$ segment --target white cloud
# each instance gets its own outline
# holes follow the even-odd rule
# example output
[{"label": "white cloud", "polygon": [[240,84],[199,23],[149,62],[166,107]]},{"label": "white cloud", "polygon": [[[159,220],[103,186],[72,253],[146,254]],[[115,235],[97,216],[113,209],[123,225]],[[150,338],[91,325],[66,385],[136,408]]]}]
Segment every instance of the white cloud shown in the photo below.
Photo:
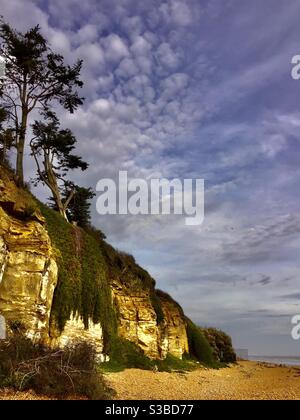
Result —
[{"label": "white cloud", "polygon": [[176,73],[166,78],[161,82],[161,86],[163,90],[163,97],[166,98],[170,98],[174,97],[179,94],[179,95],[183,95],[184,93],[184,89],[187,87],[189,78],[187,74],[181,73]]},{"label": "white cloud", "polygon": [[49,42],[54,51],[65,56],[66,54],[69,55],[71,50],[71,46],[69,38],[64,32],[56,30],[51,29],[47,32],[49,32]]},{"label": "white cloud", "polygon": [[111,105],[109,101],[105,99],[97,99],[91,106],[91,108],[92,112],[96,112],[100,117],[104,118],[108,116],[111,112]]},{"label": "white cloud", "polygon": [[114,76],[111,72],[110,74],[98,77],[97,80],[97,82],[100,92],[104,93],[112,91],[112,90],[114,86]]},{"label": "white cloud", "polygon": [[278,133],[278,134],[269,135],[266,139],[263,139],[262,144],[262,150],[268,157],[273,158],[285,148],[286,144],[286,139],[284,135]]},{"label": "white cloud", "polygon": [[157,58],[162,65],[170,69],[176,69],[178,66],[180,62],[180,57],[178,53],[175,53],[167,42],[163,42],[158,48],[156,54]]},{"label": "white cloud", "polygon": [[123,58],[129,55],[129,53],[128,48],[125,42],[121,37],[116,34],[111,34],[105,38],[102,38],[102,43],[105,49],[106,58],[109,60],[114,61],[119,61]]},{"label": "white cloud", "polygon": [[99,44],[95,43],[89,43],[87,44],[82,44],[73,52],[73,56],[79,57],[83,60],[84,64],[83,64],[85,69],[93,74],[97,71],[101,70],[105,63],[105,56],[103,50]]},{"label": "white cloud", "polygon": [[84,43],[90,42],[94,42],[97,40],[98,36],[98,29],[96,25],[90,24],[88,24],[84,26],[80,28],[80,29],[77,33],[77,41],[79,44]]},{"label": "white cloud", "polygon": [[192,21],[192,13],[188,6],[188,4],[181,1],[174,1],[172,0],[170,4],[171,8],[171,12],[172,18],[175,23],[180,25],[185,26],[191,23]]},{"label": "white cloud", "polygon": [[4,0],[0,0],[0,7],[1,13],[8,22],[16,26],[19,30],[23,31],[39,23],[42,28],[44,29],[48,28],[48,17],[46,13],[41,10],[38,6],[34,4],[34,1],[26,0],[27,1],[14,0],[8,1]]},{"label": "white cloud", "polygon": [[152,47],[150,43],[142,36],[138,36],[137,38],[136,36],[130,48],[131,51],[134,55],[139,56],[148,55],[151,50]]},{"label": "white cloud", "polygon": [[122,21],[121,23],[122,27],[126,30],[128,36],[131,38],[135,37],[143,32],[144,26],[144,24],[141,17],[139,16],[133,16],[129,17],[125,17]]},{"label": "white cloud", "polygon": [[139,72],[139,69],[136,64],[134,60],[129,58],[124,58],[126,59],[123,59],[118,68],[116,71],[116,75],[120,77],[129,78],[130,78],[135,75]]}]

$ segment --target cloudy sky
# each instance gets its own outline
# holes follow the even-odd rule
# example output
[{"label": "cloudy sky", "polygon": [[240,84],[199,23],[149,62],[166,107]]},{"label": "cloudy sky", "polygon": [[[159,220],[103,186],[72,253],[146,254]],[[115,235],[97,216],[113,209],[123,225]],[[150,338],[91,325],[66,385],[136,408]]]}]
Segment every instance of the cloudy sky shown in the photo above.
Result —
[{"label": "cloudy sky", "polygon": [[[116,178],[119,170],[127,170],[130,177],[204,178],[206,183],[205,202],[206,208],[205,221],[202,226],[187,227],[180,216],[98,216],[93,203],[93,223],[106,233],[111,243],[131,253],[157,279],[158,287],[168,291],[181,303],[188,315],[201,325],[211,325],[224,329],[232,335],[235,346],[248,348],[252,354],[281,354],[300,355],[300,343],[291,339],[291,317],[300,313],[300,259],[299,137],[300,123],[300,83],[291,78],[291,58],[300,52],[300,2],[296,0],[266,0],[262,1],[220,0],[63,0],[0,0],[0,13],[20,31],[39,23],[54,50],[63,54],[69,63],[80,57],[84,60],[83,72],[85,104],[75,115],[62,114],[63,125],[72,129],[80,140],[79,151],[90,164],[88,174],[74,174],[74,179],[86,186],[95,187],[99,178]],[[32,161],[26,159],[27,177],[33,174]]]}]

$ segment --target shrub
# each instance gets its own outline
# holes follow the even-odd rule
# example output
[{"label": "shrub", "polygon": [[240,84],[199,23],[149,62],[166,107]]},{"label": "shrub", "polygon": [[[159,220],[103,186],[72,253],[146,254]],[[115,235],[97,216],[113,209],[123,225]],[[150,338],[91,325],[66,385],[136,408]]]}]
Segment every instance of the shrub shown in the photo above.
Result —
[{"label": "shrub", "polygon": [[162,307],[161,301],[155,290],[154,290],[150,292],[150,298],[151,304],[156,314],[157,324],[157,325],[162,324],[165,318],[164,313]]},{"label": "shrub", "polygon": [[133,256],[115,249],[110,245],[103,240],[102,239],[99,243],[107,265],[109,273],[109,278],[118,278],[124,285],[127,289],[135,291],[148,289],[149,290],[153,290],[155,286],[155,280],[151,277],[149,273],[137,264]]},{"label": "shrub", "polygon": [[153,368],[153,364],[152,360],[148,358],[140,348],[135,344],[123,338],[117,337],[113,340],[111,345],[110,360],[106,366],[108,368],[114,370],[122,370],[126,368],[136,368],[141,369],[148,370]]},{"label": "shrub", "polygon": [[125,369],[135,368],[145,370],[150,370],[162,372],[168,372],[170,373],[176,371],[181,372],[195,370],[199,365],[188,355],[184,355],[182,360],[170,354],[163,360],[154,360],[147,357],[140,348],[133,343],[125,339],[118,338],[114,343],[110,361],[99,366],[101,371],[115,372],[119,372]]},{"label": "shrub", "polygon": [[158,369],[158,371],[165,372],[171,372],[169,373],[176,371],[180,372],[189,371],[196,369],[198,366],[192,358],[188,355],[184,355],[183,359],[182,360],[176,357],[171,354],[168,354],[165,360],[159,360],[154,362]]},{"label": "shrub", "polygon": [[34,344],[28,339],[22,335],[17,335],[8,340],[0,342],[0,387],[12,387],[17,390],[34,390],[36,393],[58,398],[64,398],[70,396],[81,395],[95,400],[106,399],[110,397],[111,390],[105,384],[103,378],[100,373],[96,371],[95,354],[94,348],[84,343],[75,343],[62,350],[53,350],[44,347],[38,344]]},{"label": "shrub", "polygon": [[207,328],[202,330],[205,336],[213,349],[215,358],[221,362],[228,363],[234,363],[237,359],[236,354],[233,348],[232,343],[231,337],[224,332],[220,330],[213,328]]},{"label": "shrub", "polygon": [[4,153],[2,149],[0,149],[0,166],[1,166],[7,170],[11,172],[13,172],[13,168],[11,163],[10,161]]},{"label": "shrub", "polygon": [[33,204],[29,203],[28,206],[27,204],[23,210],[23,214],[22,215],[25,221],[31,219],[37,210],[37,206]]},{"label": "shrub", "polygon": [[205,365],[209,366],[213,366],[216,361],[213,355],[213,351],[207,340],[202,333],[198,327],[190,320],[186,317],[187,327],[187,331],[188,339],[190,354],[192,356],[197,360]]},{"label": "shrub", "polygon": [[17,320],[12,320],[8,322],[8,326],[10,331],[15,335],[20,335],[25,334],[26,330],[26,326],[21,321]]}]

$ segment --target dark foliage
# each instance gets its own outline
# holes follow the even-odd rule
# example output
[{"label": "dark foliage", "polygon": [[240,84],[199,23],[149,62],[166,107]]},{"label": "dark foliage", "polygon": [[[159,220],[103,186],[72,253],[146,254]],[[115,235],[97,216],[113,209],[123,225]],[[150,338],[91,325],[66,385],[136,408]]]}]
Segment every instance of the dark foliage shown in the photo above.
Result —
[{"label": "dark foliage", "polygon": [[79,226],[85,229],[89,227],[91,222],[90,207],[90,201],[94,198],[95,194],[91,188],[87,188],[76,186],[69,188],[68,189],[68,185],[66,189],[63,193],[63,200],[66,201],[70,195],[72,188],[74,193],[70,202],[68,206],[67,212],[68,220],[71,222],[75,222]]},{"label": "dark foliage", "polygon": [[137,264],[133,256],[115,249],[105,241],[101,241],[100,245],[108,267],[109,273],[110,278],[116,278],[120,279],[128,290],[137,290],[144,289],[153,290],[155,286],[155,280],[151,277],[149,273]]},{"label": "dark foliage", "polygon": [[13,146],[13,132],[11,128],[9,127],[8,122],[8,118],[9,116],[7,111],[2,107],[0,107],[0,164],[4,165],[10,168],[10,166],[7,155],[9,151]]},{"label": "dark foliage", "polygon": [[64,398],[77,395],[84,396],[90,399],[100,400],[109,398],[111,392],[105,384],[102,376],[96,369],[96,356],[94,348],[84,343],[75,343],[62,350],[53,350],[33,343],[22,335],[18,334],[5,341],[0,341],[0,387],[11,387],[17,390],[34,390],[36,393],[58,398]]},{"label": "dark foliage", "polygon": [[232,363],[236,362],[237,358],[234,349],[233,349],[231,337],[222,331],[214,328],[205,328],[207,329],[202,329],[203,333],[213,349],[215,358],[221,362],[228,363]]},{"label": "dark foliage", "polygon": [[158,325],[162,324],[164,320],[164,313],[162,307],[161,301],[159,297],[156,292],[156,290],[152,290],[150,293],[150,298],[152,306],[156,314],[157,324]]},{"label": "dark foliage", "polygon": [[[0,86],[0,94],[5,102],[5,107],[13,124],[15,136],[14,142],[17,149],[17,159],[16,170],[19,181],[23,185],[23,168],[24,150],[26,142],[26,134],[28,127],[29,115],[37,108],[47,112],[53,104],[58,102],[67,110],[72,113],[84,102],[78,93],[78,89],[82,87],[84,83],[79,79],[83,61],[78,61],[72,66],[64,64],[64,60],[62,56],[53,52],[42,34],[38,25],[22,33],[12,27],[1,18],[0,23],[0,37],[2,41],[0,48],[0,53],[6,63],[6,81]],[[17,97],[10,92],[14,91],[18,92]],[[16,88],[11,91],[11,87]]]},{"label": "dark foliage", "polygon": [[190,354],[197,360],[205,365],[209,366],[213,366],[216,361],[213,355],[213,351],[210,345],[205,337],[198,327],[190,320],[186,317],[187,327],[187,331],[188,339]]},{"label": "dark foliage", "polygon": [[137,368],[141,369],[148,370],[153,368],[153,361],[146,356],[143,352],[140,347],[133,343],[123,338],[116,337],[111,344],[110,361],[108,365],[111,369],[120,370],[127,368]]},{"label": "dark foliage", "polygon": [[[93,197],[90,190],[76,186],[65,178],[69,170],[80,169],[84,171],[88,168],[88,164],[82,160],[83,159],[73,153],[77,141],[72,132],[68,129],[61,130],[59,122],[55,114],[51,112],[45,114],[45,121],[35,121],[32,127],[33,131],[33,137],[30,143],[32,155],[35,161],[37,169],[36,185],[40,182],[46,185],[51,191],[55,207],[63,217],[67,219],[67,210],[69,209],[71,201],[73,201],[73,210],[81,211],[78,215],[82,220],[83,223],[89,219],[89,207],[88,200]],[[75,195],[77,199],[74,201]],[[70,213],[72,217],[72,209]]]}]

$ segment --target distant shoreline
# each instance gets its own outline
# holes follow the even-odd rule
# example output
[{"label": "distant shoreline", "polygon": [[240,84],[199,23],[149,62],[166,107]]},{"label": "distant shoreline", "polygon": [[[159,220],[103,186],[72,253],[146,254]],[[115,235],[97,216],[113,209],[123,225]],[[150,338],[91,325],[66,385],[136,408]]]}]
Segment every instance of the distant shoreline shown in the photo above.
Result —
[{"label": "distant shoreline", "polygon": [[280,365],[290,367],[300,367],[300,356],[249,356],[249,361],[257,362],[261,362],[269,364]]}]

